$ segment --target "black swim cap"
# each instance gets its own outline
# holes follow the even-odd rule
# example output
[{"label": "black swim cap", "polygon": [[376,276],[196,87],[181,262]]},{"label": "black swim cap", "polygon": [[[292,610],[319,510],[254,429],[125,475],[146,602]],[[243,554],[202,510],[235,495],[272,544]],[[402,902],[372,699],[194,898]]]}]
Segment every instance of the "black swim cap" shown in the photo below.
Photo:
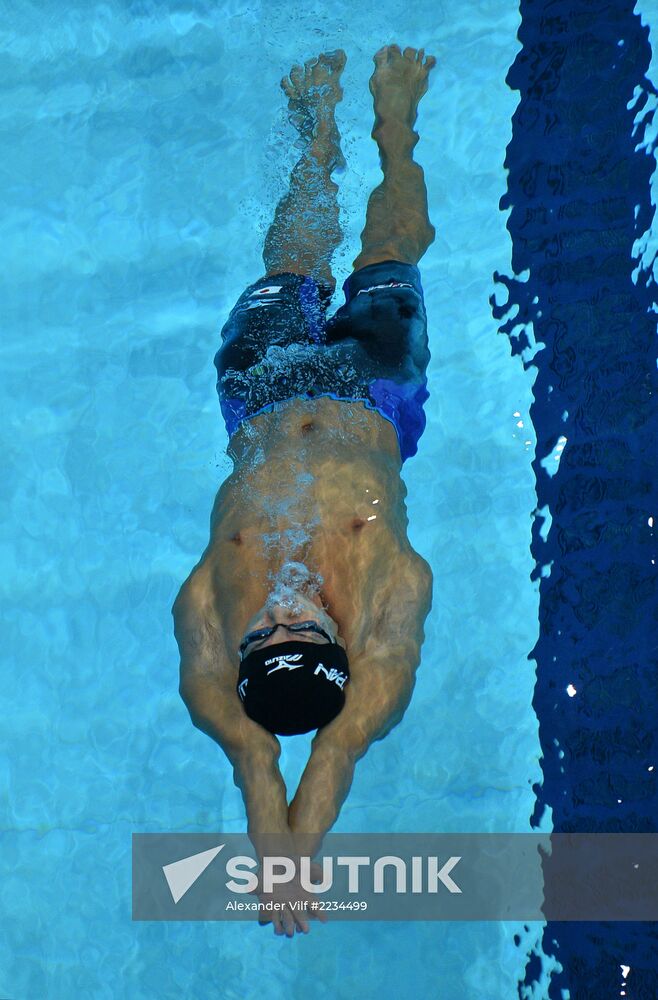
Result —
[{"label": "black swim cap", "polygon": [[335,643],[318,643],[298,640],[271,645],[248,654],[241,662],[237,690],[247,715],[273,734],[290,735],[305,733],[325,725],[338,715],[346,701],[344,689],[349,680],[349,672],[347,656],[343,648]]}]

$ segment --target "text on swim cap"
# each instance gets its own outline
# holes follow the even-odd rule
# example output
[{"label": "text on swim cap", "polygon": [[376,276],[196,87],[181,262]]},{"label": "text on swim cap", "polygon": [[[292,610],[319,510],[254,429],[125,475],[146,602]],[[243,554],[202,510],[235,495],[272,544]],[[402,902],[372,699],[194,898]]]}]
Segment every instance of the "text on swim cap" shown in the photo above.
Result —
[{"label": "text on swim cap", "polygon": [[322,664],[318,664],[313,674],[316,675],[321,671],[329,681],[333,681],[342,690],[347,679],[347,674],[340,671],[335,668],[330,668],[328,671]]}]

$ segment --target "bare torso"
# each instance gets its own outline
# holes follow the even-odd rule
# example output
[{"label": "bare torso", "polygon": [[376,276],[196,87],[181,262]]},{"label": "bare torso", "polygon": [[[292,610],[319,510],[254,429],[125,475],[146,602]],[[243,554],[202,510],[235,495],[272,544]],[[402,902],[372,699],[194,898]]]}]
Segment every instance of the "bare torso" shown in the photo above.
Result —
[{"label": "bare torso", "polygon": [[[426,579],[429,569],[407,540],[406,489],[400,476],[401,459],[394,425],[359,402],[345,402],[323,397],[313,400],[294,399],[280,405],[277,411],[260,415],[242,424],[231,440],[229,450],[235,469],[222,485],[213,504],[210,542],[195,573],[203,576],[213,593],[214,617],[228,651],[236,650],[250,616],[264,604],[276,573],[289,560],[301,562],[324,579],[320,595],[329,614],[336,621],[351,657],[358,657],[386,607],[389,580],[402,577]],[[420,631],[425,614],[419,615],[417,627]]]}]

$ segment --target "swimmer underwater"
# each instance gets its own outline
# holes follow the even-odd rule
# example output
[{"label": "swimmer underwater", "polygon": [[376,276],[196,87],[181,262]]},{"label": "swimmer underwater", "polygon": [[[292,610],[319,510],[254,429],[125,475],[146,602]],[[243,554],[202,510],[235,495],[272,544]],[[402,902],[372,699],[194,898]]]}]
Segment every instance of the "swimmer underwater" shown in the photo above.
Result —
[{"label": "swimmer underwater", "polygon": [[[335,822],[351,785],[357,761],[402,719],[411,697],[432,596],[432,570],[408,542],[402,463],[415,452],[425,425],[426,373],[429,355],[423,294],[417,264],[434,239],[423,172],[413,159],[417,110],[436,60],[420,50],[389,45],[376,52],[370,86],[374,101],[374,128],[384,179],[369,197],[361,249],[344,287],[345,303],[328,319],[328,308],[336,283],[329,263],[342,238],[333,172],[345,168],[334,111],[343,93],[339,80],[347,57],[340,49],[293,67],[282,83],[302,151],[264,243],[265,275],[242,294],[226,322],[216,360],[218,392],[234,469],[219,490],[212,510],[209,545],[179,592],[172,610],[180,656],[180,692],[195,725],[214,739],[227,755],[244,800],[250,838],[261,859],[265,835],[276,834],[293,855],[314,854]],[[308,932],[310,912],[298,903],[312,898],[297,881],[277,888],[268,898],[276,935]],[[279,767],[279,736],[314,731],[310,756],[291,804]]]}]

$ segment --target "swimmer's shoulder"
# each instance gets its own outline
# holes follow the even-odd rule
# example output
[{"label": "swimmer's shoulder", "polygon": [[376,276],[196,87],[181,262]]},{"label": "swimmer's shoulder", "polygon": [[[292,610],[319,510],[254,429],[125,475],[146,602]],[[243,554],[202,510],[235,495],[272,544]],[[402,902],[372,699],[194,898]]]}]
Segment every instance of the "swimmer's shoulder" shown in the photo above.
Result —
[{"label": "swimmer's shoulder", "polygon": [[192,570],[180,588],[171,611],[175,616],[186,608],[193,607],[198,610],[209,610],[214,606],[215,590],[214,575],[212,571],[212,560],[207,549],[201,559]]}]

